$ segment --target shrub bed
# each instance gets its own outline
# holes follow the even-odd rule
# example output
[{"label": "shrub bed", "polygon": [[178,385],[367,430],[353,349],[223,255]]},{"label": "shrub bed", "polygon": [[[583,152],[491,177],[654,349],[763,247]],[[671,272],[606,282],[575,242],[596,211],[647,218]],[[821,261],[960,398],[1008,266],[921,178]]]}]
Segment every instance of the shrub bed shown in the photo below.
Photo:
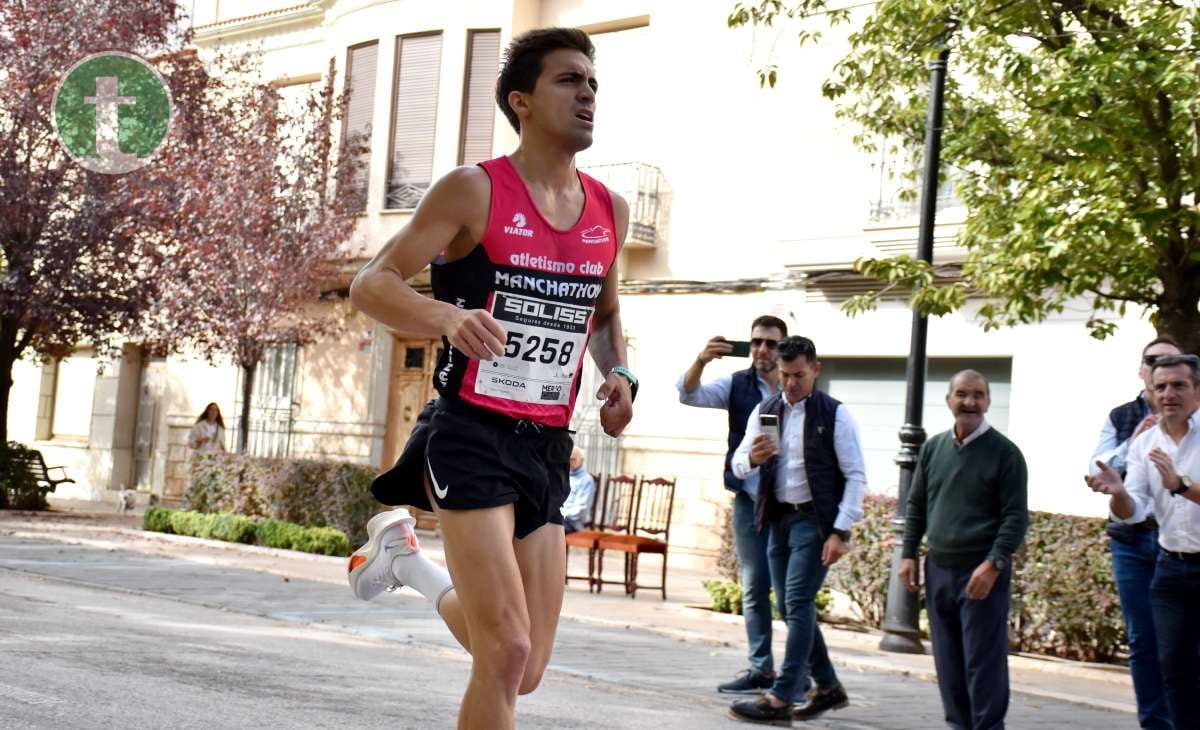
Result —
[{"label": "shrub bed", "polygon": [[257,543],[265,546],[333,556],[347,556],[350,551],[350,541],[343,532],[329,527],[308,527],[272,519],[258,521],[234,513],[205,513],[150,507],[143,516],[143,530],[252,544]]},{"label": "shrub bed", "polygon": [[309,527],[330,527],[345,533],[354,544],[366,541],[365,524],[380,507],[368,489],[377,472],[371,467],[349,463],[294,459],[275,459],[223,453],[196,455],[192,460],[189,486],[185,493],[190,508],[200,512],[231,512],[258,520],[267,518]]}]

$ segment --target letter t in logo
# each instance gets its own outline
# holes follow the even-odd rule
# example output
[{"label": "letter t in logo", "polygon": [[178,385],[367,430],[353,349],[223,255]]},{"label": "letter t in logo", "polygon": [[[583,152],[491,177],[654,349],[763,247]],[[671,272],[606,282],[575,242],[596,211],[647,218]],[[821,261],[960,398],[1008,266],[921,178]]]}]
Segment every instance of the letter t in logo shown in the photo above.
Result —
[{"label": "letter t in logo", "polygon": [[124,104],[136,104],[138,98],[130,96],[117,96],[118,78],[110,76],[96,77],[96,95],[84,97],[84,103],[96,105],[96,150],[102,161],[113,163],[137,163],[137,156],[120,151],[118,144],[118,107]]}]

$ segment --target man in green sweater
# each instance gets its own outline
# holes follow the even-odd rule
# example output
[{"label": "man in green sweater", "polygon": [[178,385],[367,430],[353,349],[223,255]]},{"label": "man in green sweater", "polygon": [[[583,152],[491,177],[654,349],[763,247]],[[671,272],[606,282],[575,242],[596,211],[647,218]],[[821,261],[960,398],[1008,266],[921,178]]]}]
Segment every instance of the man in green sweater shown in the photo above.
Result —
[{"label": "man in green sweater", "polygon": [[983,419],[991,402],[987,378],[972,369],[955,374],[945,399],[955,419],[954,429],[932,437],[922,448],[908,499],[900,576],[910,591],[917,591],[917,554],[922,537],[928,537],[928,552],[925,564],[926,600],[939,687],[947,723],[953,728],[964,730],[1002,730],[1009,700],[1007,621],[1011,589],[1011,557],[1023,541],[1028,525],[1026,464],[1019,449]]}]

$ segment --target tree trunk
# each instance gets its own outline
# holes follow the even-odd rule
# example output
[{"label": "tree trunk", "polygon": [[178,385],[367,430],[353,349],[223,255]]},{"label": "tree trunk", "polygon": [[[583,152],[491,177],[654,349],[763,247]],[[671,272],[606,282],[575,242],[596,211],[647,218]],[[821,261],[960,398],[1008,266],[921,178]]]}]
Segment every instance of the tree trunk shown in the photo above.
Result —
[{"label": "tree trunk", "polygon": [[1157,324],[1157,330],[1160,335],[1169,335],[1178,341],[1184,353],[1200,354],[1200,313],[1193,304],[1191,312],[1181,310],[1176,307],[1159,309]]},{"label": "tree trunk", "polygon": [[0,448],[4,447],[8,441],[7,421],[11,391],[14,384],[13,373],[13,368],[20,355],[17,345],[19,329],[15,320],[10,317],[0,321]]},{"label": "tree trunk", "polygon": [[1172,267],[1159,270],[1163,287],[1163,291],[1158,303],[1157,317],[1155,323],[1159,335],[1169,335],[1176,339],[1185,353],[1200,354],[1200,266],[1191,265],[1183,267]]},{"label": "tree trunk", "polygon": [[253,382],[257,367],[255,363],[243,366],[243,377],[242,398],[239,433],[237,451],[240,455],[247,453],[250,422],[251,401],[253,389]]}]

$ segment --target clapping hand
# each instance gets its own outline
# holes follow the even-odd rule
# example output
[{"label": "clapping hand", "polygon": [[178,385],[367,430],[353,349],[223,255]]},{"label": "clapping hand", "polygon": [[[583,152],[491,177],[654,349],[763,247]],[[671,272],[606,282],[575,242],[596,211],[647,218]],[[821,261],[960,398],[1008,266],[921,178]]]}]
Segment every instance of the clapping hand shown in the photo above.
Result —
[{"label": "clapping hand", "polygon": [[1125,492],[1123,482],[1119,474],[1104,462],[1096,461],[1099,471],[1095,476],[1090,475],[1084,477],[1086,483],[1095,492],[1111,496],[1116,496]]},{"label": "clapping hand", "polygon": [[1169,491],[1175,491],[1181,487],[1180,477],[1175,468],[1172,458],[1159,448],[1154,448],[1149,453],[1149,458],[1161,476],[1163,487]]}]

